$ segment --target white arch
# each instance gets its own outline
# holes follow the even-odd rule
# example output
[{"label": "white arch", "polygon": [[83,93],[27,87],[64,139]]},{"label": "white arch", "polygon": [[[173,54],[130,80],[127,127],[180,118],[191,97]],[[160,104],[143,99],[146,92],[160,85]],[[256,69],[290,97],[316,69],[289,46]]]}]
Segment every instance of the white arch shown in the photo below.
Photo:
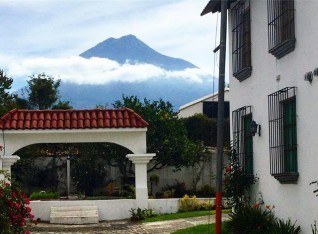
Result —
[{"label": "white arch", "polygon": [[5,130],[1,132],[0,139],[0,145],[4,146],[2,156],[9,156],[14,154],[18,150],[26,146],[39,143],[73,143],[106,142],[115,143],[124,147],[135,153],[146,153],[146,134],[147,128],[112,128],[108,129],[91,129],[45,130]]},{"label": "white arch", "polygon": [[[146,134],[147,128],[110,128],[108,129],[84,129],[38,130],[4,130],[1,132],[0,145],[4,146],[0,160],[0,169],[11,171],[11,167],[16,161],[20,159],[17,155],[12,155],[18,150],[26,146],[39,143],[78,143],[101,142],[106,142],[115,143],[128,149],[135,154],[130,154],[128,158],[135,164],[135,171],[138,171],[135,176],[136,184],[136,203],[142,208],[148,208],[148,202],[147,175],[147,164],[156,154],[146,154]],[[0,179],[4,178],[0,172]]]}]

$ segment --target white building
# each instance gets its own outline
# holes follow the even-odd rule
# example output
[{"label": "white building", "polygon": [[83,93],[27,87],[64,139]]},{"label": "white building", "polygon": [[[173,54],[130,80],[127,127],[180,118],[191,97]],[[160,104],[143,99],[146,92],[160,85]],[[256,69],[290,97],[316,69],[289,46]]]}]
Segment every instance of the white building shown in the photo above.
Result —
[{"label": "white building", "polygon": [[[210,118],[217,118],[217,109],[218,97],[218,93],[213,93],[208,95],[207,95],[183,105],[179,108],[179,112],[178,116],[181,118],[186,118],[194,115],[195,114],[204,114],[208,116]],[[224,108],[225,118],[229,117],[229,111],[230,107],[229,100],[229,90],[227,87],[224,92],[224,101],[225,99]]]},{"label": "white building", "polygon": [[[231,61],[230,70],[230,80],[231,90],[230,97],[232,116],[232,127],[234,147],[241,156],[242,164],[246,173],[256,174],[259,179],[253,188],[252,194],[257,198],[260,192],[266,204],[275,205],[275,216],[285,219],[290,218],[301,226],[302,233],[311,233],[311,226],[318,217],[318,199],[313,192],[318,187],[310,186],[310,182],[318,179],[318,143],[317,139],[318,127],[316,123],[318,115],[318,42],[318,13],[318,0],[240,0],[230,2],[228,24],[229,45],[228,52]],[[261,125],[261,134],[256,133],[253,137],[249,132],[251,120]],[[210,12],[220,11],[217,0],[211,0],[210,5]]]}]

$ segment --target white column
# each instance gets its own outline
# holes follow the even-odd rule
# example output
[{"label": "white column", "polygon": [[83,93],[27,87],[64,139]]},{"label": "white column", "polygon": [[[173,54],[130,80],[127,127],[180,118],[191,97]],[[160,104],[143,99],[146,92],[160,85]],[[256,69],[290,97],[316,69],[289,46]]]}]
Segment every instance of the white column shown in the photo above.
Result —
[{"label": "white column", "polygon": [[[16,155],[12,155],[10,156],[4,156],[0,158],[1,163],[0,164],[0,169],[1,169],[8,172],[11,176],[11,166],[20,159],[20,157]],[[0,174],[0,180],[5,178],[3,174]]]},{"label": "white column", "polygon": [[[3,170],[3,158],[4,157],[0,156],[0,170]],[[4,179],[4,175],[3,174],[2,175],[0,171],[0,180],[3,180]]]},{"label": "white column", "polygon": [[147,176],[147,165],[151,159],[156,155],[154,154],[128,154],[126,157],[135,164],[135,179],[136,199],[137,207],[141,208],[142,209],[148,208],[148,197]]}]

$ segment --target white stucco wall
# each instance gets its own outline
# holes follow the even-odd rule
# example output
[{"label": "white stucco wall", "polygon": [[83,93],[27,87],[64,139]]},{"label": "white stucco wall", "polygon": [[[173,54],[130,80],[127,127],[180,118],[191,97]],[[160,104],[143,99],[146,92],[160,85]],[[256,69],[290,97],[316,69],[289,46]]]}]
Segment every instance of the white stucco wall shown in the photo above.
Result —
[{"label": "white stucco wall", "polygon": [[98,142],[106,142],[115,143],[123,146],[135,153],[146,153],[146,134],[147,128],[127,129],[129,128],[119,128],[117,129],[94,129],[72,130],[8,130],[1,132],[0,145],[5,146],[5,155],[11,155],[19,149],[31,144],[42,143],[75,143]]},{"label": "white stucco wall", "polygon": [[[182,106],[179,109],[178,117],[181,118],[186,118],[194,115],[195,114],[202,114],[203,112],[203,102],[208,101],[214,101],[214,102],[218,100],[217,92],[216,94],[212,95],[208,95],[193,101]],[[224,93],[224,99],[225,101],[229,101],[229,89],[227,88]]]},{"label": "white stucco wall", "polygon": [[178,116],[181,118],[184,118],[192,116],[197,113],[203,113],[203,103],[201,102],[197,102],[199,103],[196,103],[183,109],[180,109],[179,112]]},{"label": "white stucco wall", "polygon": [[[40,219],[43,221],[50,221],[50,215],[51,207],[55,207],[90,206],[97,206],[99,215],[99,221],[110,220],[130,219],[131,213],[128,211],[132,208],[134,209],[138,208],[137,204],[135,199],[119,199],[117,200],[85,200],[45,201],[31,201],[30,204],[31,212],[35,217],[35,219]],[[178,212],[180,205],[179,198],[168,199],[148,199],[148,208],[154,210],[156,214],[163,214],[174,213]],[[211,204],[215,204],[215,198],[198,198],[199,201],[205,202],[209,201]],[[223,199],[223,203],[227,208],[227,200],[226,198]]]},{"label": "white stucco wall", "polygon": [[[295,0],[296,47],[294,51],[278,60],[272,55],[268,53],[267,1],[251,0],[251,27],[252,49],[252,76],[241,82],[230,76],[230,84],[231,90],[230,95],[231,111],[251,104],[254,121],[262,125],[262,136],[253,136],[254,162],[254,172],[260,179],[254,187],[253,195],[257,196],[261,192],[266,204],[275,205],[275,214],[279,217],[286,219],[289,217],[301,225],[302,233],[311,233],[310,225],[318,218],[318,198],[313,194],[314,186],[309,186],[310,182],[318,179],[318,159],[317,155],[318,147],[317,140],[318,124],[316,124],[318,113],[318,77],[314,77],[312,84],[304,80],[304,74],[318,67],[317,59],[318,55],[318,28],[317,24],[318,16],[316,11],[318,7],[318,1],[309,1]],[[282,184],[270,175],[269,152],[268,107],[267,96],[283,88],[293,86],[297,87],[296,99],[297,97],[297,120],[298,162],[299,179],[297,184]],[[279,74],[280,80],[275,80]],[[231,65],[229,74],[232,74]],[[231,55],[231,42],[229,49]]]},{"label": "white stucco wall", "polygon": [[81,200],[67,201],[69,200],[63,201],[31,201],[30,204],[31,212],[35,217],[35,219],[39,218],[43,221],[50,221],[50,215],[51,207],[67,207],[76,206],[74,207],[81,206],[98,206],[99,220],[101,221],[105,220],[128,219],[131,215],[129,211],[132,208],[137,208],[136,201],[135,199],[122,199],[118,200]]}]

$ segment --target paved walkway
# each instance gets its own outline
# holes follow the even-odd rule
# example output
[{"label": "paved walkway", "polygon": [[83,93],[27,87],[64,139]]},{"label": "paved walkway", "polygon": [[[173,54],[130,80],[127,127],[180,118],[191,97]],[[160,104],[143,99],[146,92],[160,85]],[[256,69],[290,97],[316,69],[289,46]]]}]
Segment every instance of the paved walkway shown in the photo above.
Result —
[{"label": "paved walkway", "polygon": [[[77,234],[168,234],[174,231],[197,225],[210,223],[214,223],[215,219],[214,215],[207,216],[188,218],[174,220],[153,222],[145,223],[135,223],[128,220],[106,221],[100,222],[99,224],[79,225],[66,225],[43,223],[45,222],[40,223],[36,226],[31,229],[32,234],[68,234],[72,233]],[[228,214],[223,214],[222,218],[225,220],[228,218]]]}]

